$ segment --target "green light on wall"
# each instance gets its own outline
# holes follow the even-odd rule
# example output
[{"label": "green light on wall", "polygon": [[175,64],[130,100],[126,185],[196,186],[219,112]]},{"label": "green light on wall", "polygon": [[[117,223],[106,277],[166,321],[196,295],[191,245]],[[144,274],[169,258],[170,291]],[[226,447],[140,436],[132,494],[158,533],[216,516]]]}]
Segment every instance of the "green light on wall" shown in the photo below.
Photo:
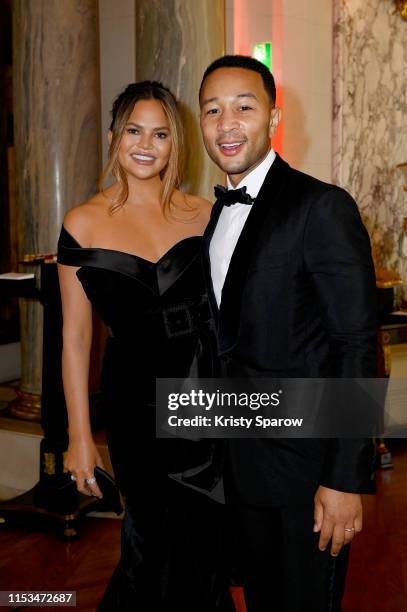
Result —
[{"label": "green light on wall", "polygon": [[264,43],[259,43],[254,46],[252,56],[256,59],[262,63],[272,72],[272,42],[262,42]]}]

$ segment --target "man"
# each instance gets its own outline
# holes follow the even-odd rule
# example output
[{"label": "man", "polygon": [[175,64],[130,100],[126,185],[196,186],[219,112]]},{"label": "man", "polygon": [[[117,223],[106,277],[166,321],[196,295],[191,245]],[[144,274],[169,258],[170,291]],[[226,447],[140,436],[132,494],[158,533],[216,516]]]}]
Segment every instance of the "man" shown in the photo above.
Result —
[{"label": "man", "polygon": [[[204,75],[200,89],[201,127],[205,146],[210,157],[227,175],[228,193],[217,188],[218,199],[204,237],[204,256],[209,295],[216,324],[222,375],[226,377],[370,377],[376,375],[375,350],[375,281],[368,236],[361,221],[356,204],[345,191],[294,170],[273,151],[270,141],[280,120],[280,110],[275,107],[275,80],[265,66],[250,57],[225,56],[210,64]],[[248,612],[317,612],[339,610],[343,592],[349,544],[362,527],[361,493],[374,493],[374,449],[369,439],[232,439],[228,442],[224,475],[226,499],[234,520],[244,589]]]}]

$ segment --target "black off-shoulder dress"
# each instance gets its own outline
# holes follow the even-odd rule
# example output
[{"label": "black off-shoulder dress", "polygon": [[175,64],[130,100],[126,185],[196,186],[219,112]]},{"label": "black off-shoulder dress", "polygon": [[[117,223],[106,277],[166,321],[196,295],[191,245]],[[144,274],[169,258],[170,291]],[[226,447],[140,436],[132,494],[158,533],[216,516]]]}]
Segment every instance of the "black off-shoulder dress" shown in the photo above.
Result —
[{"label": "black off-shoulder dress", "polygon": [[[197,350],[200,334],[208,315],[200,258],[201,236],[188,237],[174,245],[158,262],[154,263],[133,254],[102,248],[84,248],[62,227],[58,247],[58,263],[78,267],[77,275],[88,298],[110,330],[103,362],[101,382],[109,450],[116,478],[125,500],[125,513],[122,530],[122,556],[98,609],[102,612],[140,612],[146,610],[204,612],[233,610],[228,591],[224,539],[224,506],[201,494],[170,479],[168,474],[181,472],[205,460],[207,450],[206,443],[155,439],[155,377],[184,377],[188,375]],[[203,375],[209,375],[210,362],[203,366],[208,368]]]}]

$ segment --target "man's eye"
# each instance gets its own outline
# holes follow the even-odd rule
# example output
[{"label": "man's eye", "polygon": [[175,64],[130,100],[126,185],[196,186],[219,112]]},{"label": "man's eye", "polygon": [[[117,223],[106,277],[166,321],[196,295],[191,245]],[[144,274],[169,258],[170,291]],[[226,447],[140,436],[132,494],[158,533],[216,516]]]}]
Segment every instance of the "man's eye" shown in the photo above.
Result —
[{"label": "man's eye", "polygon": [[238,108],[243,111],[250,110],[253,108],[247,105],[242,105]]},{"label": "man's eye", "polygon": [[209,109],[207,112],[208,115],[213,115],[218,113],[218,109],[214,108],[213,109]]}]

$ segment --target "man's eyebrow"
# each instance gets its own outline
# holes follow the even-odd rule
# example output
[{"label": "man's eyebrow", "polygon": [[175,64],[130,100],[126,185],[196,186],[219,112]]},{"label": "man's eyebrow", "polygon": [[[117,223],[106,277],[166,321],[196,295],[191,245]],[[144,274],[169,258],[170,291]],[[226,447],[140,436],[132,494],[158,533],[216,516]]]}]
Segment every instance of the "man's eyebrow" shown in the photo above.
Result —
[{"label": "man's eyebrow", "polygon": [[247,98],[245,97],[256,99],[257,101],[257,97],[254,93],[250,92],[246,92],[244,93],[239,94],[235,97],[240,98]]},{"label": "man's eyebrow", "polygon": [[[256,100],[257,100],[257,96],[254,93],[250,92],[244,92],[236,95],[235,97],[239,99],[240,98],[252,98]],[[204,106],[210,103],[215,102],[219,100],[219,97],[212,97],[206,99],[202,101],[202,106]]]},{"label": "man's eyebrow", "polygon": [[202,102],[202,106],[216,101],[220,98],[216,97],[212,97],[210,98],[204,99]]}]

